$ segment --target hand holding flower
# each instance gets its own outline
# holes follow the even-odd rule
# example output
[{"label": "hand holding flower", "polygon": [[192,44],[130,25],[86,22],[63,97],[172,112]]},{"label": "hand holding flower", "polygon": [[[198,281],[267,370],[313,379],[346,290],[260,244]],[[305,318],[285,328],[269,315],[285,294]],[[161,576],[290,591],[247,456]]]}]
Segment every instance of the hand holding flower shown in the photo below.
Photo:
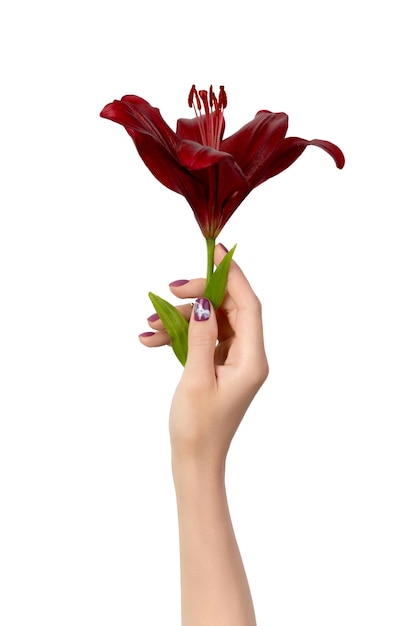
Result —
[{"label": "hand holding flower", "polygon": [[[128,95],[105,106],[100,115],[123,125],[132,139],[143,161],[159,181],[170,189],[184,196],[190,205],[206,241],[207,251],[206,295],[216,307],[221,303],[226,285],[227,273],[233,252],[227,257],[214,274],[214,251],[216,239],[225,225],[239,205],[254,188],[285,170],[297,160],[307,146],[313,145],[325,150],[334,160],[338,168],[344,167],[344,154],[334,143],[319,139],[307,140],[296,137],[286,137],[288,126],[288,116],[284,113],[275,113],[265,110],[258,111],[254,119],[228,138],[223,138],[225,129],[224,110],[227,105],[227,95],[222,86],[217,97],[212,88],[198,91],[193,84],[187,103],[195,110],[195,119],[178,119],[176,133],[166,123],[158,110],[138,96]],[[174,351],[181,363],[185,364],[187,356],[187,324],[172,305],[151,293],[150,297],[170,336]]]},{"label": "hand holding flower", "polygon": [[318,146],[330,154],[339,168],[344,167],[344,156],[338,147],[327,141],[286,137],[288,122],[286,114],[260,110],[253,120],[227,139],[223,139],[225,127],[223,112],[227,104],[226,94],[222,86],[217,98],[212,89],[198,91],[192,86],[188,104],[195,109],[196,117],[192,120],[178,120],[176,133],[165,123],[159,111],[137,96],[127,96],[106,106],[100,115],[123,125],[133,140],[142,159],[159,181],[174,191],[183,195],[191,206],[207,245],[207,278],[170,283],[171,290],[178,298],[195,300],[193,309],[188,304],[175,307],[154,294],[149,294],[157,312],[147,320],[153,330],[140,336],[141,343],[151,347],[171,344],[184,369],[171,404],[170,427],[173,473],[176,491],[180,544],[182,625],[201,626],[208,624],[255,626],[256,620],[249,587],[230,517],[225,486],[226,457],[232,440],[251,402],[268,375],[268,366],[263,339],[261,305],[240,268],[232,259],[234,249],[227,253],[215,242],[222,229],[242,201],[255,187],[289,167],[309,145]]},{"label": "hand holding flower", "polygon": [[[268,366],[264,346],[260,303],[238,264],[232,260],[225,296],[222,304],[216,312],[203,299],[205,280],[176,281],[169,286],[176,297],[183,299],[198,299],[193,309],[188,304],[177,307],[190,323],[188,333],[189,347],[188,358],[172,404],[170,422],[173,459],[198,458],[206,457],[212,462],[220,462],[225,459],[232,438],[251,401],[268,375]],[[149,323],[155,334],[144,333],[140,338],[141,342],[150,348],[169,344],[170,338],[159,319],[152,316]],[[222,246],[217,245],[215,251],[215,260],[218,265],[226,254]],[[206,305],[204,309],[209,315],[195,315],[197,304]]]},{"label": "hand holding flower", "polygon": [[[256,620],[250,589],[233,528],[228,505],[225,484],[226,456],[235,433],[255,395],[267,377],[268,366],[264,348],[260,303],[238,265],[232,260],[223,304],[215,311],[204,297],[205,279],[172,282],[171,290],[179,299],[197,298],[193,310],[188,304],[177,307],[190,321],[188,335],[189,343],[188,358],[172,401],[170,416],[170,429],[173,476],[176,490],[180,544],[182,625],[187,626],[202,626],[208,624],[255,626]],[[141,341],[148,346],[166,345],[170,339],[160,320],[152,318],[149,323],[156,333],[141,335]],[[215,263],[220,264],[225,253],[221,246],[215,246]]]}]

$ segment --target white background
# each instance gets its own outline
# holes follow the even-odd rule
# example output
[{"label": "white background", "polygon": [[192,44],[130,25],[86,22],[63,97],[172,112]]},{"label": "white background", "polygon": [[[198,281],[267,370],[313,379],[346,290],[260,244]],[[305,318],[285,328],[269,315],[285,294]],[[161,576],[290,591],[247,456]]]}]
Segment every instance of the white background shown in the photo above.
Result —
[{"label": "white background", "polygon": [[259,626],[413,626],[417,623],[416,456],[417,379],[415,33],[411,2],[331,1],[255,2],[80,2],[64,3],[41,1],[4,3],[0,17],[1,60],[1,254],[0,617],[1,626],[115,626],[180,624],[178,553],[175,503],[170,471],[167,419],[170,399],[182,369],[169,349],[147,350],[136,340],[152,311],[147,291],[169,298],[168,282],[205,274],[205,243],[185,200],[161,186],[142,163],[123,128],[98,116],[105,103],[134,92],[160,108],[168,124],[191,114],[186,99],[192,82],[200,88],[225,84],[229,99],[226,135],[238,129],[261,108],[290,114],[290,135],[334,141],[346,152],[346,168],[339,172],[328,155],[313,146],[287,171],[256,189],[235,213],[219,239],[228,247],[238,242],[236,256],[263,302],[270,377],[250,409],[231,450],[228,469],[228,490],[234,523],[252,590]]}]

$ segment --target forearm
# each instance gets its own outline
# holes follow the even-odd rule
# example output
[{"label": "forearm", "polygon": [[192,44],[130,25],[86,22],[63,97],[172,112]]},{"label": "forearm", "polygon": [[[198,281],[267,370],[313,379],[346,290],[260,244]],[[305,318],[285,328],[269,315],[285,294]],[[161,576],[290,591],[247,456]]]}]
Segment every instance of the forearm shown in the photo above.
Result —
[{"label": "forearm", "polygon": [[226,496],[224,476],[224,463],[180,462],[173,461],[173,473],[177,498],[180,547],[182,614],[182,626],[256,626],[256,621],[250,591],[231,520]]}]

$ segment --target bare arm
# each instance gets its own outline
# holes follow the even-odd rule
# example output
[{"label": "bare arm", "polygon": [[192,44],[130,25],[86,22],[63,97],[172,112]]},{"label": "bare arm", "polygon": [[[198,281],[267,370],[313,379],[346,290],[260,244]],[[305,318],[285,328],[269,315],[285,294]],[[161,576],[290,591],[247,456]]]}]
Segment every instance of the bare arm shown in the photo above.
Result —
[{"label": "bare arm", "polygon": [[183,626],[255,626],[256,622],[250,591],[229,513],[224,482],[224,471],[222,467],[207,468],[199,464],[189,464],[181,463],[174,465],[174,478],[176,487],[179,527],[181,574],[182,618]]},{"label": "bare arm", "polygon": [[[247,280],[236,263],[232,263],[229,274],[228,289],[223,305],[216,315],[208,301],[197,301],[190,319],[188,359],[172,402],[170,421],[172,465],[177,501],[180,547],[182,610],[182,626],[256,626],[256,620],[249,587],[229,512],[225,487],[225,465],[230,443],[249,405],[267,376],[268,368],[263,342],[261,307]],[[171,288],[177,296],[185,298],[200,296],[204,290],[204,281],[199,279]],[[150,324],[157,331],[154,336],[140,338],[147,345],[161,345],[167,341],[159,321]],[[199,305],[204,305],[209,313],[208,319],[199,319]],[[219,245],[216,249],[216,263],[220,262],[224,252]]]}]

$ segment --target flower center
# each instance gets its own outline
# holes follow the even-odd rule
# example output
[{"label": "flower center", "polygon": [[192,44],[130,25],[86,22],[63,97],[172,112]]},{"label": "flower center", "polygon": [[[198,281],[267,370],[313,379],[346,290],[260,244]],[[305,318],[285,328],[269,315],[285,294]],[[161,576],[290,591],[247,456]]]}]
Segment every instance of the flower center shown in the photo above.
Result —
[{"label": "flower center", "polygon": [[197,119],[201,137],[201,144],[217,149],[219,149],[222,136],[224,123],[223,118],[223,111],[227,105],[227,97],[223,86],[220,86],[218,97],[216,97],[211,85],[209,91],[203,90],[197,90],[194,84],[189,92],[188,103],[190,108],[193,108]]}]

